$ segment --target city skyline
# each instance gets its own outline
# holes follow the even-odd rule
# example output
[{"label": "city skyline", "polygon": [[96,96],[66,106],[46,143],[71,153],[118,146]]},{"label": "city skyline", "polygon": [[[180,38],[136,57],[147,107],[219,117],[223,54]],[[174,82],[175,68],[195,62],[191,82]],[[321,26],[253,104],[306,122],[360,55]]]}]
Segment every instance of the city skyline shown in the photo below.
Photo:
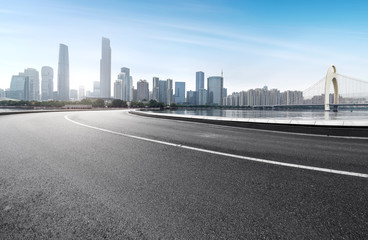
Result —
[{"label": "city skyline", "polygon": [[[255,2],[239,2],[203,1],[199,3],[192,1],[183,2],[171,1],[145,1],[138,3],[122,1],[113,1],[108,4],[92,2],[88,5],[71,1],[38,1],[30,3],[26,1],[5,2],[0,9],[0,30],[2,40],[0,66],[0,88],[8,89],[11,76],[25,68],[32,68],[40,70],[42,66],[49,66],[57,70],[57,45],[61,42],[69,46],[70,54],[70,88],[75,89],[82,85],[91,90],[93,82],[99,80],[100,40],[102,35],[111,39],[112,55],[112,83],[122,66],[128,66],[136,80],[143,79],[149,81],[155,76],[176,81],[185,81],[188,89],[195,90],[195,71],[203,71],[208,76],[220,75],[219,71],[224,68],[224,75],[229,93],[259,87],[265,85],[283,90],[304,90],[326,74],[325,69],[331,64],[337,65],[342,73],[362,79],[368,79],[368,73],[364,70],[368,62],[366,58],[367,52],[364,43],[368,36],[366,29],[367,21],[364,11],[368,4],[357,1],[338,1],[338,5],[331,1],[309,1],[305,3],[284,1],[275,3],[271,1]],[[117,13],[123,6],[130,10],[123,16]]]}]

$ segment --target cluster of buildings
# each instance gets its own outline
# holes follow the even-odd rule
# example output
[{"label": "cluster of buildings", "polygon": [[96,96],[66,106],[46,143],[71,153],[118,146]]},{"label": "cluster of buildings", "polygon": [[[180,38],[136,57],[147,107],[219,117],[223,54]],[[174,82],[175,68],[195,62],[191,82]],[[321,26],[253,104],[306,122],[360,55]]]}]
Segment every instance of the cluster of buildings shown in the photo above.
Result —
[{"label": "cluster of buildings", "polygon": [[204,88],[204,72],[196,72],[196,91],[186,91],[186,83],[179,81],[175,82],[171,79],[162,80],[158,77],[153,77],[152,82],[152,91],[149,90],[149,82],[145,80],[140,80],[137,82],[136,89],[133,85],[133,79],[130,73],[130,68],[123,67],[117,77],[117,79],[114,84],[114,94],[113,98],[128,101],[147,101],[152,99],[170,106],[171,103],[197,105],[204,105],[208,104],[213,105],[222,105],[222,100],[226,93],[226,89],[223,88],[223,77],[209,77],[207,80],[207,89]]},{"label": "cluster of buildings", "polygon": [[69,77],[69,62],[68,45],[60,44],[59,50],[58,73],[57,79],[58,83],[57,87],[58,91],[53,91],[54,87],[53,82],[54,76],[54,72],[52,68],[48,66],[41,67],[41,86],[40,83],[40,76],[37,70],[32,68],[28,68],[16,75],[13,75],[11,79],[10,88],[4,91],[5,90],[0,91],[3,93],[0,97],[4,97],[12,99],[31,101],[63,100],[68,101],[70,100]]},{"label": "cluster of buildings", "polygon": [[304,104],[303,91],[292,91],[288,90],[288,91],[281,92],[277,89],[273,89],[269,90],[267,86],[263,87],[264,88],[251,89],[247,91],[243,91],[234,93],[224,98],[223,105],[230,106],[263,106],[286,105],[297,105]]},{"label": "cluster of buildings", "polygon": [[153,77],[151,92],[148,81],[144,80],[139,80],[134,87],[130,69],[126,67],[122,67],[113,85],[113,95],[111,91],[111,53],[110,40],[106,38],[102,38],[102,50],[100,62],[100,81],[93,82],[93,91],[85,91],[84,86],[80,86],[79,89],[70,89],[69,72],[69,61],[68,46],[60,43],[57,77],[57,91],[54,91],[54,70],[48,66],[41,67],[41,85],[40,80],[39,73],[36,69],[28,68],[16,75],[13,75],[11,81],[9,89],[5,90],[0,89],[0,97],[31,101],[39,101],[58,100],[67,101],[80,100],[84,98],[101,98],[106,100],[119,99],[129,102],[132,101],[148,101],[152,99],[167,105],[172,103],[194,105],[215,105],[238,106],[269,105],[292,105],[303,104],[303,93],[300,91],[289,91],[281,92],[276,89],[268,90],[267,87],[238,92],[227,95],[227,90],[224,86],[224,78],[222,73],[221,76],[211,76],[207,78],[207,83],[205,86],[205,73],[201,71],[196,72],[195,77],[196,86],[194,91],[192,90],[186,91],[186,83],[181,81],[174,82],[172,79],[163,80],[158,77]]}]

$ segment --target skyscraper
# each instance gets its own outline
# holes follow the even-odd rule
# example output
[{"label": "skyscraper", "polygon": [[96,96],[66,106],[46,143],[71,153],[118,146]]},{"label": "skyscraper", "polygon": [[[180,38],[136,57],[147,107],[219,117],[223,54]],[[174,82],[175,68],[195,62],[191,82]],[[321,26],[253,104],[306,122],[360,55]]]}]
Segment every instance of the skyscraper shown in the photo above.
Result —
[{"label": "skyscraper", "polygon": [[122,80],[119,80],[119,79],[115,81],[114,86],[114,97],[115,99],[119,99],[122,100]]},{"label": "skyscraper", "polygon": [[122,100],[127,101],[132,101],[133,95],[133,91],[132,78],[130,75],[130,69],[125,67],[123,67],[122,69],[121,67],[121,72],[118,76],[118,79],[122,81]]},{"label": "skyscraper", "polygon": [[175,82],[175,103],[180,104],[186,103],[185,102],[185,82]]},{"label": "skyscraper", "polygon": [[204,72],[198,71],[200,72],[196,72],[196,91],[198,94],[199,89],[204,89]]},{"label": "skyscraper", "polygon": [[172,103],[173,101],[173,80],[171,79],[167,79],[167,96],[166,94],[167,98],[166,103],[168,105]]},{"label": "skyscraper", "polygon": [[152,99],[156,100],[157,102],[159,99],[159,78],[157,77],[153,77],[153,82],[152,95]]},{"label": "skyscraper", "polygon": [[223,97],[227,97],[227,88],[223,88]]},{"label": "skyscraper", "polygon": [[202,88],[203,89],[199,89],[197,93],[198,97],[198,99],[197,104],[200,105],[206,105],[207,103],[207,90]]},{"label": "skyscraper", "polygon": [[10,88],[8,92],[6,97],[14,99],[25,100],[29,100],[29,78],[28,76],[20,75],[13,75],[11,81]]},{"label": "skyscraper", "polygon": [[159,97],[158,101],[163,103],[166,104],[167,104],[167,81],[161,80],[159,80]]},{"label": "skyscraper", "polygon": [[103,98],[110,98],[111,96],[111,55],[110,40],[106,38],[102,37],[102,56],[100,62],[100,88],[101,88],[100,92],[100,96]]},{"label": "skyscraper", "polygon": [[195,91],[189,90],[191,91],[187,91],[187,100],[186,102],[190,105],[196,105],[197,103],[197,92]]},{"label": "skyscraper", "polygon": [[100,83],[99,81],[94,81],[93,84],[93,96],[95,97],[99,97],[101,96],[101,92]]},{"label": "skyscraper", "polygon": [[42,97],[40,98],[44,101],[48,100],[53,98],[53,74],[54,76],[53,70],[51,67],[45,66],[41,68],[41,78],[42,76],[41,85],[41,91]]},{"label": "skyscraper", "polygon": [[209,77],[207,80],[207,96],[208,98],[207,103],[210,105],[222,105],[223,97],[223,77],[219,76],[215,76],[213,77]]},{"label": "skyscraper", "polygon": [[145,80],[141,80],[137,82],[137,101],[141,101],[145,100],[148,101],[149,99],[149,85],[147,81]]},{"label": "skyscraper", "polygon": [[79,100],[81,100],[85,98],[85,90],[84,86],[79,86],[79,93],[78,94]]},{"label": "skyscraper", "polygon": [[24,70],[24,73],[19,73],[20,76],[25,76],[29,77],[29,91],[26,92],[30,95],[29,96],[27,99],[28,100],[34,100],[38,101],[39,99],[39,73],[36,69],[30,68],[28,68]]},{"label": "skyscraper", "polygon": [[68,46],[64,45],[65,44],[60,44],[59,51],[58,72],[58,92],[59,100],[69,101],[69,61]]}]

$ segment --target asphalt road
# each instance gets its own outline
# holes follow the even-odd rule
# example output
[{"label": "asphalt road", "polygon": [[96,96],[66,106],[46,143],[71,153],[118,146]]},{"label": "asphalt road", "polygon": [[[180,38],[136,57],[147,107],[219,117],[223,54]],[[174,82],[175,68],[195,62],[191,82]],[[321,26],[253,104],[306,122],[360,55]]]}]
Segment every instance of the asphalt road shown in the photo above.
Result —
[{"label": "asphalt road", "polygon": [[[41,239],[45,238],[64,239],[290,239],[368,239],[368,140],[298,135],[135,116],[123,111],[103,111],[97,112],[47,113],[24,114],[0,116],[0,239]],[[334,174],[320,170],[338,170]],[[294,165],[283,166],[276,163],[289,163]],[[259,162],[267,159],[273,162]],[[297,166],[314,168],[304,169]]]}]

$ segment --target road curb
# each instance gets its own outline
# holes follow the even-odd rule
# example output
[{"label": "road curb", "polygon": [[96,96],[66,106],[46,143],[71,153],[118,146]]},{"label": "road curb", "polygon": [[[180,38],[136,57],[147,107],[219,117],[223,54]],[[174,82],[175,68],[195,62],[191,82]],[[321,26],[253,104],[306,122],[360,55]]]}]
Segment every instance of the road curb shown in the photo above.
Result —
[{"label": "road curb", "polygon": [[292,124],[288,123],[268,123],[262,122],[240,121],[222,120],[218,118],[216,119],[209,119],[203,118],[182,116],[172,115],[168,116],[168,114],[163,115],[158,113],[148,113],[141,111],[129,111],[129,113],[141,116],[148,117],[167,119],[194,122],[228,126],[257,129],[275,131],[296,133],[305,134],[317,135],[332,136],[355,137],[362,138],[368,138],[368,126],[344,126],[322,125]]}]

